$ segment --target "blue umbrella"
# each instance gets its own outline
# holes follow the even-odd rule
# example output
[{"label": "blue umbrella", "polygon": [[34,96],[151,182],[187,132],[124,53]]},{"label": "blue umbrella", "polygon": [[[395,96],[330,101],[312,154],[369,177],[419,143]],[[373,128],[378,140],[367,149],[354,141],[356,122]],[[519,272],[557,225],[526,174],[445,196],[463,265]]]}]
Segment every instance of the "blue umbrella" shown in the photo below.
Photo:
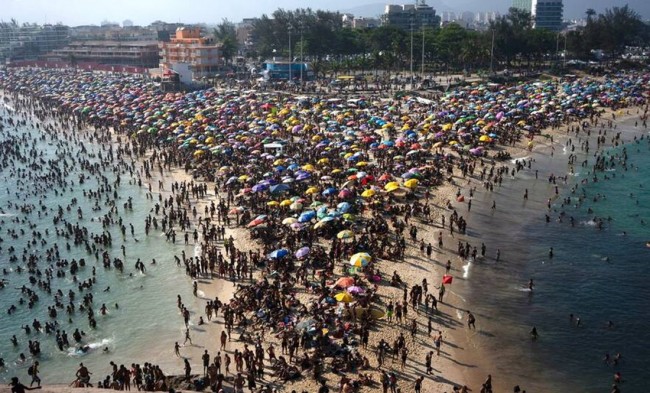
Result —
[{"label": "blue umbrella", "polygon": [[296,164],[294,163],[290,165],[286,168],[293,171],[294,170],[298,169],[300,167]]},{"label": "blue umbrella", "polygon": [[336,188],[332,187],[328,187],[330,188],[325,189],[322,193],[323,196],[327,196],[335,194],[337,192]]},{"label": "blue umbrella", "polygon": [[343,213],[347,213],[350,209],[351,207],[350,203],[346,202],[342,202],[337,205],[337,209],[341,212]]},{"label": "blue umbrella", "polygon": [[308,222],[314,218],[316,217],[316,212],[312,211],[306,211],[301,214],[298,219],[298,222],[305,223],[303,222]]},{"label": "blue umbrella", "polygon": [[268,185],[264,184],[257,184],[252,187],[252,191],[255,192],[260,192],[265,191],[268,187]]},{"label": "blue umbrella", "polygon": [[311,176],[312,175],[307,172],[299,172],[296,177],[296,180],[300,181],[308,179],[311,177]]},{"label": "blue umbrella", "polygon": [[272,194],[276,194],[288,191],[290,188],[290,186],[286,184],[278,184],[270,187],[270,191]]},{"label": "blue umbrella", "polygon": [[279,259],[289,254],[289,250],[285,249],[278,249],[268,254],[268,257],[272,259]]}]

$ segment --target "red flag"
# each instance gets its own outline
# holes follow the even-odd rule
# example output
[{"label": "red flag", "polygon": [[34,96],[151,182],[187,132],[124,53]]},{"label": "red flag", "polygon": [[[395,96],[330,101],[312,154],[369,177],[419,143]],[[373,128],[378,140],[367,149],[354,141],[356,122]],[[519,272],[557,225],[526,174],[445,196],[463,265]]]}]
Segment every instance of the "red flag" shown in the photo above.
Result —
[{"label": "red flag", "polygon": [[444,284],[452,284],[453,278],[451,275],[443,275],[442,282]]}]

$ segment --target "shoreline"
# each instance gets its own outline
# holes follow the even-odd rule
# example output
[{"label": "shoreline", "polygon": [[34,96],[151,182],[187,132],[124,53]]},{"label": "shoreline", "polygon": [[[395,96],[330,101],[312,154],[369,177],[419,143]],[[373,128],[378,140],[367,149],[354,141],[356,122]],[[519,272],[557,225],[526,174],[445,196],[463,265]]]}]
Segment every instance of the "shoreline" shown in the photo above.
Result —
[{"label": "shoreline", "polygon": [[[425,391],[442,391],[439,389],[450,389],[452,384],[455,386],[465,384],[471,386],[474,391],[486,376],[483,374],[479,375],[476,371],[465,368],[456,367],[449,363],[445,366],[445,370],[443,371],[440,364],[434,363],[434,368],[437,369],[436,375],[442,374],[442,379],[433,387],[429,384],[425,385]],[[420,253],[418,253],[416,244],[411,243],[407,257],[404,262],[394,262],[383,260],[381,262],[380,269],[384,275],[389,276],[392,270],[403,269],[404,264],[410,264],[417,267],[421,262],[422,258]],[[213,280],[212,284],[200,282],[199,288],[204,294],[204,298],[213,298],[218,295],[221,300],[226,300],[232,293],[227,284],[234,284],[229,281],[223,280]],[[453,205],[459,208],[463,207],[467,204],[459,204],[455,201],[456,185],[446,183],[435,190],[435,199],[432,204],[443,207],[435,213],[444,214],[449,211],[444,209],[444,205],[447,200],[451,200]],[[430,269],[425,269],[428,279],[434,275],[440,278],[444,259],[448,259],[448,255],[453,255],[448,247],[445,247],[446,251],[442,254],[435,254],[433,260],[439,262],[426,267]],[[248,251],[245,246],[249,243],[246,238],[248,235],[245,229],[228,228],[226,237],[228,237],[228,232],[239,235],[234,237],[236,243],[244,252]],[[458,329],[453,331],[448,335],[450,336],[449,345],[458,346],[462,339],[462,333],[464,328],[464,315],[461,313],[462,320]],[[177,169],[170,173],[166,173],[166,177],[173,177],[179,181],[186,181],[191,179],[191,176],[181,169]],[[401,291],[390,287],[382,287],[384,293],[379,295],[385,300],[392,298],[399,298]],[[424,237],[434,243],[435,233],[441,229],[437,227],[429,233],[425,229],[429,225],[421,223],[417,227],[424,232]],[[412,285],[418,282],[413,279],[416,277],[421,277],[422,273],[411,275],[404,273],[405,280],[410,281]],[[449,358],[454,359],[458,357],[463,360],[464,356],[461,353],[451,349]],[[458,313],[455,315],[447,316],[448,323],[458,322]],[[462,303],[453,302],[449,305],[458,308],[467,307]],[[425,325],[422,320],[422,316],[417,320],[421,330],[425,329]],[[512,150],[525,154],[525,145]],[[453,249],[453,243],[448,243],[452,240],[446,235],[443,243],[452,245],[451,249]],[[192,359],[197,358],[200,353],[200,348],[197,354],[195,350],[191,354]],[[448,350],[447,339],[445,339],[443,346],[443,350]],[[431,221],[439,223],[439,215],[436,215]],[[215,327],[210,330],[216,332],[219,325],[215,324]],[[465,195],[468,186],[464,186],[462,191]],[[461,177],[455,176],[455,181],[461,181]],[[438,279],[431,279],[432,284],[438,282]],[[462,370],[470,370],[466,375]],[[433,348],[429,342],[428,348]],[[454,272],[459,271],[455,267]],[[422,361],[418,357],[416,361]],[[208,196],[215,198],[212,194]],[[470,229],[472,229],[472,224],[470,223]],[[239,234],[243,235],[241,240]],[[209,198],[205,203],[209,203]],[[446,302],[445,306],[449,307]]]}]

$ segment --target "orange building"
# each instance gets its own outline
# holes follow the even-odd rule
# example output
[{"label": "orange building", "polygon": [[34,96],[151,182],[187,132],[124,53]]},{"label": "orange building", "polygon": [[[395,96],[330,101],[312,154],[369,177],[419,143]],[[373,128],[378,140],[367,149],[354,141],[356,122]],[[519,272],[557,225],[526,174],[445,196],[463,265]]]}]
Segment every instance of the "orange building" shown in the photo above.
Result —
[{"label": "orange building", "polygon": [[161,61],[161,67],[164,69],[175,69],[175,65],[187,65],[192,74],[192,78],[196,79],[212,75],[218,72],[218,68],[222,65],[222,56],[221,47],[215,43],[214,38],[202,37],[199,27],[178,27],[175,36],[171,38],[169,42],[159,42]]}]

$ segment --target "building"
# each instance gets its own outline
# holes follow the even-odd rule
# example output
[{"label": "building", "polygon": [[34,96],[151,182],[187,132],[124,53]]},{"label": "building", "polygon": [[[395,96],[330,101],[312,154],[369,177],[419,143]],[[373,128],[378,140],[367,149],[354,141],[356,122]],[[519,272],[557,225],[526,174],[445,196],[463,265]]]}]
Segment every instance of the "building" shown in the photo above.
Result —
[{"label": "building", "polygon": [[70,30],[68,26],[58,24],[56,25],[45,25],[27,24],[19,25],[16,23],[0,22],[0,63],[32,59],[36,59],[44,54],[67,45],[69,41]]},{"label": "building", "polygon": [[66,62],[90,62],[109,65],[133,66],[149,68],[155,67],[159,65],[158,41],[102,41],[79,41],[73,42],[63,48],[54,50],[47,55],[47,59],[53,61],[57,59]]},{"label": "building", "polygon": [[563,20],[563,4],[562,0],[533,0],[533,7],[534,13],[532,13],[534,20],[534,28],[541,28],[553,31],[558,31],[562,30]]},{"label": "building", "polygon": [[512,5],[512,7],[530,13],[532,13],[532,0],[513,0]]},{"label": "building", "polygon": [[179,64],[186,64],[191,72],[194,80],[215,75],[219,71],[219,67],[223,64],[221,47],[215,43],[214,38],[202,36],[200,28],[196,27],[181,27],[176,30],[175,36],[171,38],[169,42],[159,42],[161,61],[160,66],[164,69],[177,69]]},{"label": "building", "polygon": [[352,14],[342,14],[342,24],[344,28],[357,29],[367,29],[379,27],[381,25],[381,21],[376,18],[360,17],[356,17]]},{"label": "building", "polygon": [[513,7],[530,13],[533,19],[534,28],[541,28],[559,32],[562,28],[563,22],[563,4],[562,0],[513,0],[512,5]]},{"label": "building", "polygon": [[436,16],[436,11],[430,6],[425,3],[425,0],[418,0],[416,4],[407,4],[399,5],[389,4],[385,6],[385,11],[382,17],[382,24],[397,27],[404,30],[409,30],[413,29],[418,30],[423,27],[431,27],[440,25],[440,17]]}]

